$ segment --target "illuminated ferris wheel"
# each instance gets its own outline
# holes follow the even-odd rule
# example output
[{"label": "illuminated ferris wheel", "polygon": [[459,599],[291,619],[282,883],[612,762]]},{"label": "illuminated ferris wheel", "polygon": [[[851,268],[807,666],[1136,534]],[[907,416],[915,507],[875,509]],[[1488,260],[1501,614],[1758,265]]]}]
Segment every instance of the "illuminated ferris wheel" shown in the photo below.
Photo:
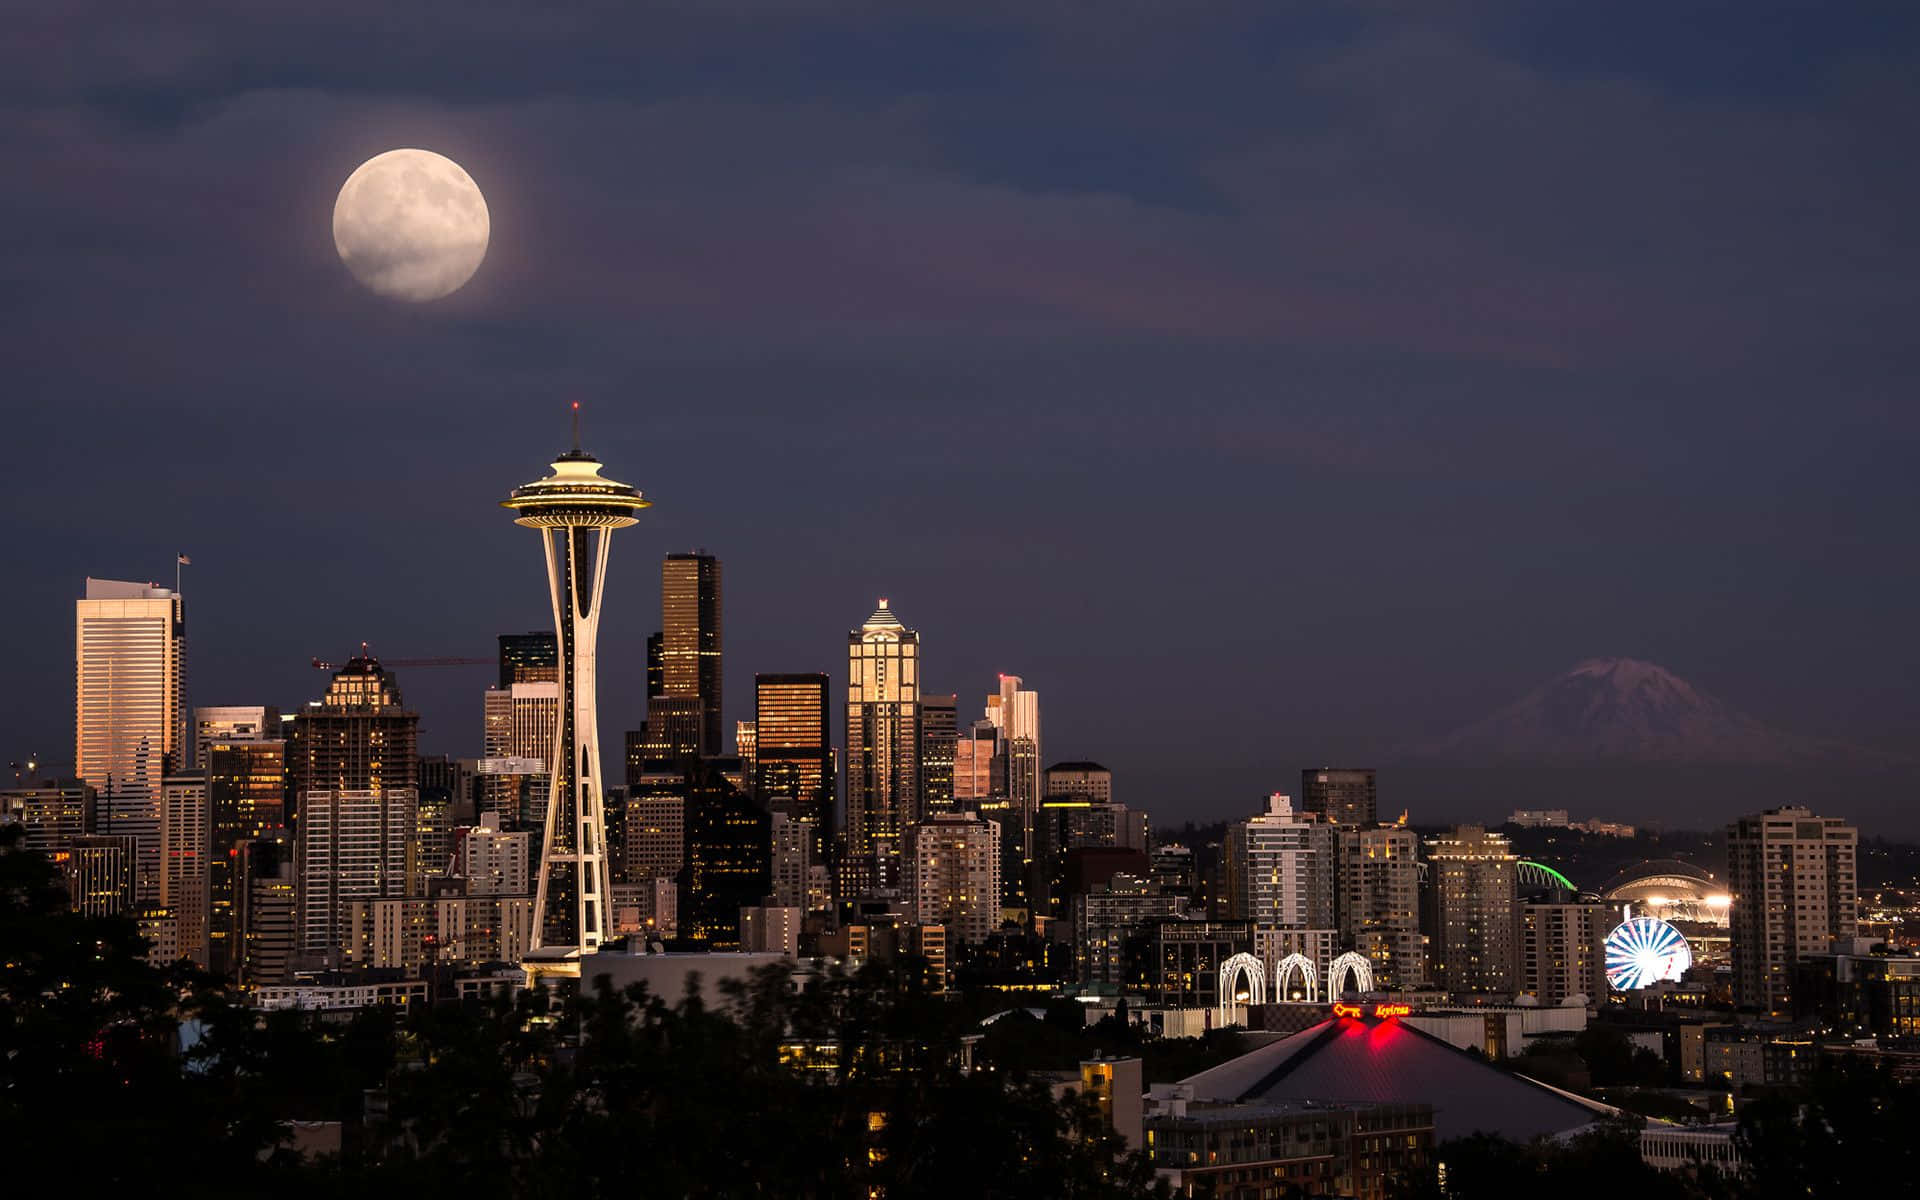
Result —
[{"label": "illuminated ferris wheel", "polygon": [[1604,941],[1606,975],[1611,988],[1622,991],[1642,988],[1663,980],[1678,980],[1692,964],[1691,951],[1684,937],[1668,922],[1648,917],[1635,917],[1624,922],[1609,933]]}]

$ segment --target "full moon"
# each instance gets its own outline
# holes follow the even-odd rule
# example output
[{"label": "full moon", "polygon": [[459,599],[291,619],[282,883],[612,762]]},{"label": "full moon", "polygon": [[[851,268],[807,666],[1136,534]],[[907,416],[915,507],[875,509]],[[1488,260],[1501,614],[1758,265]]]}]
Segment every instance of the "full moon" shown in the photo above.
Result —
[{"label": "full moon", "polygon": [[343,183],[334,206],[332,228],[338,255],[357,280],[379,295],[412,302],[437,300],[462,287],[473,275],[485,256],[490,234],[489,213],[480,189],[458,164],[436,153],[418,149],[395,149],[363,162]]}]

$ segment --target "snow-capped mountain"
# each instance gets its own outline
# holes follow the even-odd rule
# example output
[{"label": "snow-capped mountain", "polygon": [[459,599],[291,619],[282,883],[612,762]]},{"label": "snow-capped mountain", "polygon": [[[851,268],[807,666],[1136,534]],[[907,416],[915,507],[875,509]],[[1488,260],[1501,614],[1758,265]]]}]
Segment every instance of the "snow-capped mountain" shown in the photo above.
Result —
[{"label": "snow-capped mountain", "polygon": [[1402,757],[1406,762],[1454,765],[1655,765],[1866,766],[1891,764],[1894,758],[1877,751],[1785,733],[1731,707],[1657,665],[1629,658],[1589,658],[1502,710],[1443,737],[1407,748]]}]

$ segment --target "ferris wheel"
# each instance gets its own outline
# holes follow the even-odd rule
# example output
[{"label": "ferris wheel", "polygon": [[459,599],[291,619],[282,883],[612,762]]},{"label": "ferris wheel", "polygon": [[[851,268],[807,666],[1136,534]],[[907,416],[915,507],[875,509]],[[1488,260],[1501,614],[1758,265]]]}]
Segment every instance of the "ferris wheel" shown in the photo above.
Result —
[{"label": "ferris wheel", "polygon": [[1611,987],[1621,991],[1643,988],[1661,980],[1678,980],[1692,964],[1691,950],[1680,932],[1665,921],[1647,917],[1634,917],[1615,927],[1604,940],[1606,977]]}]

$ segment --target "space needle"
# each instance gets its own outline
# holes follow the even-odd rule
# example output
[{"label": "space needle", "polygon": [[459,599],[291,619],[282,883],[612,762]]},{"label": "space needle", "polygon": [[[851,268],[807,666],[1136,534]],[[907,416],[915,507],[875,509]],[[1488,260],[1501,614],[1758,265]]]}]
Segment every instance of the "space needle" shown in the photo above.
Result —
[{"label": "space needle", "polygon": [[553,461],[550,475],[515,489],[501,505],[515,511],[515,523],[539,531],[544,549],[557,634],[560,705],[548,773],[549,785],[530,946],[525,966],[530,976],[577,976],[581,957],[594,952],[610,935],[610,896],[597,723],[596,650],[597,632],[611,532],[637,523],[636,512],[651,505],[637,488],[601,477],[601,463],[579,447],[579,402],[573,402],[573,448]]}]

